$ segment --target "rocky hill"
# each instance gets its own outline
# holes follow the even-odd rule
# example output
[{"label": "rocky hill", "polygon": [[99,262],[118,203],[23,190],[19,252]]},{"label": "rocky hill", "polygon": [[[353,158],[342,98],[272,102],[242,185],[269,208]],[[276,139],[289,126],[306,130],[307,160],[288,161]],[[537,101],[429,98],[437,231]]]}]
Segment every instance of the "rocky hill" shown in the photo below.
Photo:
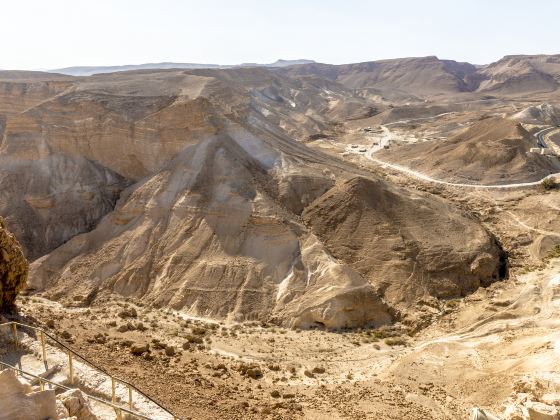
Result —
[{"label": "rocky hill", "polygon": [[[394,304],[411,301],[428,296],[443,298],[463,296],[506,275],[505,256],[493,237],[476,222],[441,200],[430,196],[392,188],[381,181],[362,178],[354,178],[327,192],[304,211],[304,217],[314,232],[325,244],[332,255],[352,268],[371,284],[382,290],[385,299]],[[468,244],[463,241],[464,235],[469,238]]]}]

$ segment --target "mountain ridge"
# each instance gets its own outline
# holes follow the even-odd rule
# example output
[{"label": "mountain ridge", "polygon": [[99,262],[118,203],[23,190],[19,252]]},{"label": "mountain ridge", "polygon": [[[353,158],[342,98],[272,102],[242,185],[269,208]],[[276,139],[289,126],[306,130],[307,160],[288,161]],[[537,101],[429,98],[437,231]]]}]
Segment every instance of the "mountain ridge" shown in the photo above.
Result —
[{"label": "mountain ridge", "polygon": [[234,65],[206,64],[200,63],[158,62],[160,63],[147,63],[126,65],[104,66],[73,66],[49,70],[48,72],[56,73],[73,76],[88,76],[96,74],[110,73],[127,71],[142,70],[182,69],[221,69],[239,67],[282,67],[287,66],[313,63],[313,60],[302,59],[290,60],[279,59],[274,62],[262,64],[258,63],[245,63]]}]

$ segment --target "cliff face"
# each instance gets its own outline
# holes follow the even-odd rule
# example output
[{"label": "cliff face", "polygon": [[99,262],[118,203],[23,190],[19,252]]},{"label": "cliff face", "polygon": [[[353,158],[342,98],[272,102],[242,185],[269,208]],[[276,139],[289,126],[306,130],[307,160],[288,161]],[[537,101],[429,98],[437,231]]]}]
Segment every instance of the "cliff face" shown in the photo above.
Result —
[{"label": "cliff face", "polygon": [[[32,80],[25,82],[16,81],[0,83],[0,190],[0,215],[5,217],[6,223],[20,240],[28,259],[33,260],[51,251],[76,235],[90,230],[113,208],[123,188],[157,170],[202,131],[214,132],[204,117],[211,115],[204,100],[196,100],[192,91],[176,102],[178,91],[151,90],[149,81],[141,80],[144,89],[136,92],[137,79],[127,80],[115,84],[95,82],[67,84],[65,90],[48,89],[49,83]],[[189,81],[192,90],[196,90],[196,81]],[[5,112],[4,107],[12,109],[12,113]]]},{"label": "cliff face", "polygon": [[4,312],[12,306],[19,291],[26,285],[29,267],[27,260],[25,258],[21,247],[13,234],[9,233],[5,228],[4,223],[2,218],[0,218],[0,313]]}]

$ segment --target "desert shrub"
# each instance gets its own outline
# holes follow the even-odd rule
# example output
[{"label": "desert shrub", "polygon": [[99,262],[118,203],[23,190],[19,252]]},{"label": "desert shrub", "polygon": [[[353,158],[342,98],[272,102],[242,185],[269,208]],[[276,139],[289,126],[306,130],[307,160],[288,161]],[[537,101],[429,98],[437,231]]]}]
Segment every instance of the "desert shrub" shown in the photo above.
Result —
[{"label": "desert shrub", "polygon": [[533,272],[542,268],[542,266],[536,265],[526,265],[521,268],[518,273],[521,274],[519,275],[526,274],[532,272]]},{"label": "desert shrub", "polygon": [[390,327],[384,326],[372,331],[373,336],[378,339],[382,339],[390,337],[394,337],[400,335],[400,331],[397,330]]},{"label": "desert shrub", "polygon": [[545,190],[551,190],[557,188],[557,184],[555,180],[552,178],[545,178],[541,183],[542,188]]},{"label": "desert shrub", "polygon": [[543,259],[545,262],[551,259],[558,258],[560,258],[560,244],[558,244],[551,249]]},{"label": "desert shrub", "polygon": [[456,299],[454,300],[449,300],[445,302],[446,307],[450,308],[454,308],[459,306],[460,302],[460,300]]},{"label": "desert shrub", "polygon": [[385,344],[389,345],[390,346],[406,345],[406,341],[404,338],[400,337],[392,337],[384,340]]}]

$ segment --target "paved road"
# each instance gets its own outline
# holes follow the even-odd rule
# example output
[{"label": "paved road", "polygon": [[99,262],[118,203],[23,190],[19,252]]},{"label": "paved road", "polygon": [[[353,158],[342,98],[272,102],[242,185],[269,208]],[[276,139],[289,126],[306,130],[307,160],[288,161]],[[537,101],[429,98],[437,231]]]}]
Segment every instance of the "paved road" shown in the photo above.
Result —
[{"label": "paved road", "polygon": [[543,148],[547,148],[548,146],[546,142],[547,135],[554,131],[558,129],[557,127],[550,127],[539,131],[539,132],[535,133],[535,137],[537,138],[537,143],[539,147]]},{"label": "paved road", "polygon": [[551,139],[552,136],[557,134],[560,132],[560,128],[558,126],[544,129],[535,134],[537,137],[539,146],[545,148],[550,148],[555,155],[560,155],[560,147],[555,141]]},{"label": "paved road", "polygon": [[[521,183],[499,184],[490,185],[478,184],[454,183],[436,179],[422,173],[400,165],[380,160],[373,157],[373,153],[381,149],[384,145],[380,144],[371,148],[366,152],[365,157],[371,161],[381,166],[395,170],[413,178],[419,179],[425,181],[449,186],[466,188],[481,189],[510,189],[528,187],[538,186],[546,179],[552,178],[560,176],[560,172],[549,175],[537,181]],[[538,140],[544,142],[545,136],[550,132],[558,128],[556,127],[551,127],[542,130],[535,134]],[[387,127],[387,125],[380,125],[384,132],[384,139],[390,140],[395,136]],[[404,120],[392,123],[393,125],[404,121],[409,122],[415,120]],[[445,114],[441,114],[429,118],[434,118]]]}]

